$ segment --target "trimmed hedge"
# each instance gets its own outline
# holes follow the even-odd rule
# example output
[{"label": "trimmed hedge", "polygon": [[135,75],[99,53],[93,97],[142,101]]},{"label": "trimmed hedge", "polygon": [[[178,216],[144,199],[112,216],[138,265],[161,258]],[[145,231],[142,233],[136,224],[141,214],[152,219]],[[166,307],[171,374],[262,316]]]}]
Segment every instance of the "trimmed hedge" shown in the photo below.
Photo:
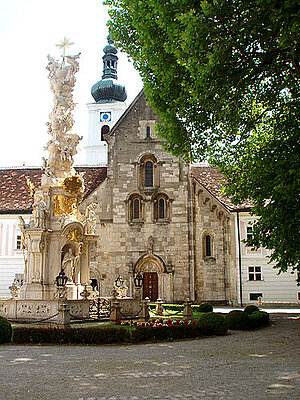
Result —
[{"label": "trimmed hedge", "polygon": [[253,313],[254,312],[259,311],[259,308],[255,305],[249,305],[245,307],[244,312],[248,314],[249,315]]},{"label": "trimmed hedge", "polygon": [[77,344],[105,344],[120,343],[129,341],[130,332],[126,329],[117,327],[99,328],[44,328],[22,327],[14,327],[13,332],[13,343],[47,343],[68,344],[72,343]]},{"label": "trimmed hedge", "polygon": [[269,313],[260,311],[255,311],[248,315],[245,311],[238,310],[234,310],[229,313],[226,317],[227,324],[229,329],[236,330],[245,330],[258,328],[269,325]]},{"label": "trimmed hedge", "polygon": [[258,328],[266,326],[268,326],[270,321],[269,316],[270,315],[266,312],[260,311],[255,311],[249,315],[249,317],[252,328]]},{"label": "trimmed hedge", "polygon": [[154,327],[138,327],[131,331],[131,342],[136,343],[150,341],[157,341],[172,340],[190,338],[195,338],[201,336],[198,329],[196,325],[174,325],[170,326],[161,326],[153,328]]},{"label": "trimmed hedge", "polygon": [[197,326],[201,335],[205,336],[218,335],[216,336],[226,335],[228,328],[225,318],[223,314],[217,313],[208,312],[200,316],[199,320],[197,322]]},{"label": "trimmed hedge", "polygon": [[4,343],[8,343],[11,342],[12,332],[12,328],[10,322],[5,318],[1,316],[0,317],[0,344]]},{"label": "trimmed hedge", "polygon": [[209,312],[213,312],[213,307],[210,303],[206,302],[201,303],[197,308],[197,311],[200,312],[206,313]]},{"label": "trimmed hedge", "polygon": [[226,321],[229,329],[234,330],[246,330],[251,328],[251,325],[250,320],[248,314],[243,311],[239,310],[234,310],[230,312],[229,312],[227,316],[226,317]]}]

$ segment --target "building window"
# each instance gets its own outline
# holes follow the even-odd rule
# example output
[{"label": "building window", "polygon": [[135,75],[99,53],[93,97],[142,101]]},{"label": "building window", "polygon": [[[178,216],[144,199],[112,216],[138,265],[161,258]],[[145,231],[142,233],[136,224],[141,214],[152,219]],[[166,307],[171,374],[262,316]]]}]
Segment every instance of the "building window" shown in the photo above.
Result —
[{"label": "building window", "polygon": [[160,219],[164,219],[165,217],[165,200],[162,198],[160,198],[158,204],[158,218]]},{"label": "building window", "polygon": [[253,236],[253,230],[252,226],[247,226],[247,230],[246,239],[247,241],[251,241]]},{"label": "building window", "polygon": [[259,296],[260,297],[263,297],[263,294],[261,293],[250,293],[249,296],[250,301],[258,301]]},{"label": "building window", "polygon": [[259,266],[250,266],[252,267],[248,267],[248,277],[249,281],[260,281],[262,280],[262,276],[261,267]]},{"label": "building window", "polygon": [[21,234],[17,234],[16,243],[16,248],[17,250],[21,250],[22,248],[22,236]]},{"label": "building window", "polygon": [[205,256],[209,257],[212,256],[211,241],[211,237],[210,235],[206,235],[205,238]]},{"label": "building window", "polygon": [[147,126],[146,129],[146,138],[150,138],[151,136],[151,131],[150,126]]},{"label": "building window", "polygon": [[162,193],[158,194],[156,194],[154,198],[153,197],[154,205],[154,220],[159,222],[160,221],[168,221],[170,217],[170,202],[169,198],[166,194]]},{"label": "building window", "polygon": [[141,222],[143,219],[143,200],[140,194],[133,194],[129,199],[129,200],[128,204],[129,208],[128,212],[129,222]]},{"label": "building window", "polygon": [[144,189],[151,190],[159,186],[159,176],[158,165],[156,157],[152,154],[145,154],[140,158],[138,165],[139,170],[138,175],[138,187],[142,190]]},{"label": "building window", "polygon": [[153,163],[151,161],[147,161],[145,164],[145,187],[153,187]]},{"label": "building window", "polygon": [[140,218],[140,200],[138,199],[134,199],[133,202],[133,219],[135,220],[139,220]]}]

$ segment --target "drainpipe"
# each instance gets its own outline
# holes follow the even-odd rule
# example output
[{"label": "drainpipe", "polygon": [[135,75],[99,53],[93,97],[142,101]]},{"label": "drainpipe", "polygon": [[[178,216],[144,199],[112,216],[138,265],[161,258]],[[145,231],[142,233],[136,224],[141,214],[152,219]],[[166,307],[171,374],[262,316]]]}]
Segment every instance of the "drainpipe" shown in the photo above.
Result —
[{"label": "drainpipe", "polygon": [[239,282],[240,288],[239,286],[240,292],[240,297],[241,307],[243,307],[242,292],[242,266],[241,251],[241,247],[240,228],[240,224],[239,215],[239,211],[237,211],[237,231],[238,241],[239,259]]},{"label": "drainpipe", "polygon": [[189,265],[189,274],[190,300],[195,301],[195,271],[194,248],[194,204],[193,200],[194,192],[194,188],[191,177],[189,177],[188,184],[188,196],[189,200],[188,213],[188,227],[189,225],[188,233]]}]

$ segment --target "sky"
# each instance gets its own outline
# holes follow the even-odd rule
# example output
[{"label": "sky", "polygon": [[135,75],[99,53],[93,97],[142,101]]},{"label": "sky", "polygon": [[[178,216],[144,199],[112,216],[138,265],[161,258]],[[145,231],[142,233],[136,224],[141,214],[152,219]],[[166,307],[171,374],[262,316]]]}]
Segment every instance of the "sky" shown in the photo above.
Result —
[{"label": "sky", "polygon": [[[66,50],[66,54],[75,54],[82,52],[79,60],[80,68],[76,75],[76,83],[74,93],[74,100],[76,107],[74,114],[75,124],[72,131],[84,137],[80,144],[80,151],[75,157],[75,164],[85,164],[85,152],[84,147],[87,143],[88,121],[88,114],[86,104],[95,102],[90,94],[91,86],[102,78],[102,63],[103,49],[107,43],[108,30],[106,24],[108,18],[107,7],[103,5],[101,0],[0,0],[0,47],[1,51],[0,76],[0,133],[1,137],[0,148],[0,167],[33,166],[40,166],[42,157],[48,155],[43,149],[50,137],[47,133],[46,123],[53,106],[53,95],[50,88],[46,67],[48,62],[47,55],[49,54],[57,60],[61,59],[62,51],[56,45],[65,37],[75,43]],[[119,52],[118,73],[119,82],[125,84],[128,96],[126,103],[129,105],[142,88],[142,82],[137,72],[128,60],[126,55]]]}]

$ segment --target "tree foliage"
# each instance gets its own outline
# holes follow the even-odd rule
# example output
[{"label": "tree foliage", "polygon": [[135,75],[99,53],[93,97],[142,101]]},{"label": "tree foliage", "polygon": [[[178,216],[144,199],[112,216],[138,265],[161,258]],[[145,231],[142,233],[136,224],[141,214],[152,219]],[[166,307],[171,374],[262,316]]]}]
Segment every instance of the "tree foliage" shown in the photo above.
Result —
[{"label": "tree foliage", "polygon": [[283,272],[291,266],[296,268],[300,258],[299,233],[299,169],[299,105],[300,51],[299,2],[293,0],[107,0],[111,20],[109,24],[111,34],[117,45],[130,56],[142,77],[146,94],[151,104],[160,116],[159,135],[166,139],[166,150],[190,160],[209,159],[212,164],[217,165],[228,181],[226,192],[238,203],[249,198],[253,200],[253,211],[259,218],[255,224],[252,245],[272,249],[272,258]]}]

